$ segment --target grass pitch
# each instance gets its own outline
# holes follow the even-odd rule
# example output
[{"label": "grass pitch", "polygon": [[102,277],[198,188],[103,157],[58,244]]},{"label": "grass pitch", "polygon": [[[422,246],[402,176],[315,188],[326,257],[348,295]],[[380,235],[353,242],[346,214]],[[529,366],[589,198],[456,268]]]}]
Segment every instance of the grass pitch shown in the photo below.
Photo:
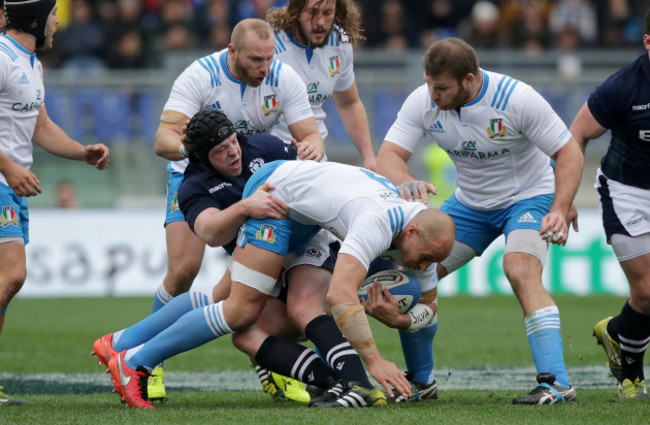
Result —
[{"label": "grass pitch", "polygon": [[[650,404],[617,400],[614,379],[608,377],[604,353],[591,335],[595,321],[620,311],[625,298],[606,296],[577,297],[555,296],[561,312],[565,357],[571,379],[578,389],[579,403],[554,406],[511,406],[511,399],[534,388],[534,371],[519,307],[514,297],[444,297],[440,299],[439,330],[434,343],[435,367],[440,389],[440,400],[436,402],[393,405],[383,409],[308,409],[304,405],[274,400],[262,392],[246,357],[232,347],[228,336],[168,360],[166,367],[169,402],[150,412],[124,408],[117,395],[110,393],[110,379],[90,354],[94,338],[125,327],[147,315],[152,300],[143,298],[65,299],[16,299],[10,304],[4,331],[0,339],[0,383],[7,393],[30,400],[31,406],[0,408],[0,423],[32,424],[161,423],[209,423],[340,424],[421,423],[489,423],[518,424],[526,423],[607,424],[624,422],[646,423],[650,413]],[[397,332],[371,321],[379,348],[385,357],[404,367]]]}]

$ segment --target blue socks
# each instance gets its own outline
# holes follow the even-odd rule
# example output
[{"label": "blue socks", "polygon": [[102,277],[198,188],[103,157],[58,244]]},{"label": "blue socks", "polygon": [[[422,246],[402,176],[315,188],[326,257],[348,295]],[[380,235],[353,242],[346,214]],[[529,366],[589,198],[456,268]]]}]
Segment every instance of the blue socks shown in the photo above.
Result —
[{"label": "blue socks", "polygon": [[419,331],[411,333],[400,329],[399,332],[400,339],[408,371],[414,374],[414,381],[424,384],[432,384],[434,377],[433,339],[437,330],[437,314],[428,325]]},{"label": "blue socks", "polygon": [[569,384],[567,373],[563,357],[563,343],[560,328],[560,316],[557,306],[548,306],[529,314],[525,318],[526,331],[528,338],[530,347],[538,374],[539,373],[546,372],[555,374],[557,384],[568,389]]}]

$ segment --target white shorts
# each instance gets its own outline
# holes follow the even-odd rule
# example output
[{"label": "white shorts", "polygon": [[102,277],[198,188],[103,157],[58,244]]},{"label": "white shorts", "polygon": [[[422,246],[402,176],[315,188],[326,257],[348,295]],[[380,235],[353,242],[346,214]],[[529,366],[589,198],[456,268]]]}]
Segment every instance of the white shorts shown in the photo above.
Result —
[{"label": "white shorts", "polygon": [[601,207],[603,223],[608,243],[611,243],[611,235],[618,234],[629,236],[637,236],[646,233],[650,233],[650,190],[629,186],[607,178],[598,168],[595,187],[598,191]]}]

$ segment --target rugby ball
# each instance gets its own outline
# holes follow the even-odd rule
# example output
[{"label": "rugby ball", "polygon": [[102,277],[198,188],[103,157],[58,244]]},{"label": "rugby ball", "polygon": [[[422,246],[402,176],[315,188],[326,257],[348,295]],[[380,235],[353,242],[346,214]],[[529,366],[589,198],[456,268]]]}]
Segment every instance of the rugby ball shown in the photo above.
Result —
[{"label": "rugby ball", "polygon": [[415,306],[419,300],[421,295],[421,286],[417,279],[412,275],[403,271],[393,270],[386,270],[374,274],[366,278],[358,290],[359,299],[367,299],[367,294],[368,288],[372,287],[377,281],[381,284],[383,288],[387,288],[392,295],[397,299],[400,313],[405,313]]}]

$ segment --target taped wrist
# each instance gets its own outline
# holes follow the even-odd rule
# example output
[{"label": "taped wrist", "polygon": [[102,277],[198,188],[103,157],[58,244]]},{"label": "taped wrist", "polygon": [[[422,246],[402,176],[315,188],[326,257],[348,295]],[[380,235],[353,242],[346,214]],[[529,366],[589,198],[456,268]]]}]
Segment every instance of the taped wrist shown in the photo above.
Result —
[{"label": "taped wrist", "polygon": [[427,304],[417,303],[408,313],[411,318],[411,325],[407,329],[408,332],[415,332],[421,329],[429,323],[431,322],[435,315],[434,311]]},{"label": "taped wrist", "polygon": [[365,314],[363,306],[357,303],[343,303],[331,307],[332,315],[343,334],[350,344],[358,353],[363,358],[378,351],[373,338],[367,318]]}]

